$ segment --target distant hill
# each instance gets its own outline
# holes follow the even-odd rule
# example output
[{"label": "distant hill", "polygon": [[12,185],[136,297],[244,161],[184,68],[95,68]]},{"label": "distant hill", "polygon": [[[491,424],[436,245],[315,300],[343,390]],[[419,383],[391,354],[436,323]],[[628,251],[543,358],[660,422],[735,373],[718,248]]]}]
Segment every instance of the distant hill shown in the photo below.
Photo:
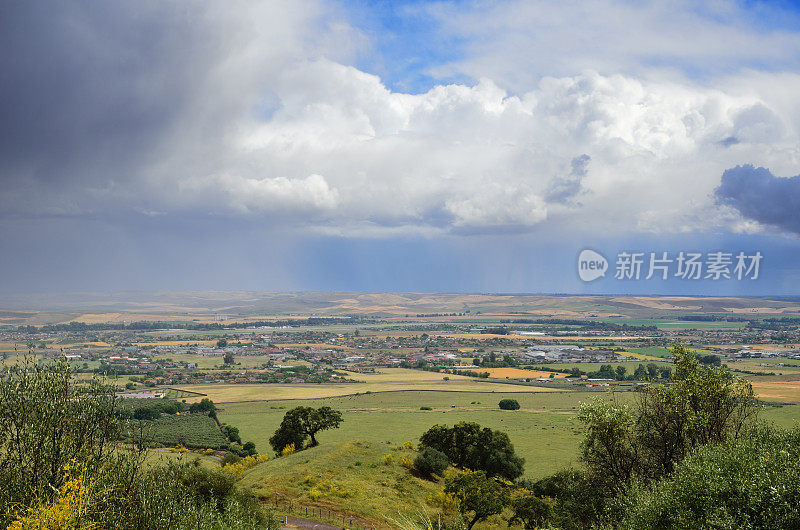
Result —
[{"label": "distant hill", "polygon": [[464,318],[494,317],[583,318],[587,317],[678,318],[682,316],[715,314],[758,317],[763,316],[800,315],[800,299],[771,297],[607,296],[507,294],[388,293],[203,291],[199,292],[135,293],[91,293],[6,295],[0,303],[0,324],[39,324],[77,321],[89,323],[100,322],[162,321],[241,322],[290,316],[332,316],[355,315],[374,318],[433,318],[454,315]]}]

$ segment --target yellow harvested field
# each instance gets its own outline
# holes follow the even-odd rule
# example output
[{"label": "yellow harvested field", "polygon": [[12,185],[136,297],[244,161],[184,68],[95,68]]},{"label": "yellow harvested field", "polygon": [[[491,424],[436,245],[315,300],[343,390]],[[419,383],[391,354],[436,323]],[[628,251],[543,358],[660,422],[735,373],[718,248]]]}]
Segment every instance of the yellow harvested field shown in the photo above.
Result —
[{"label": "yellow harvested field", "polygon": [[85,346],[110,347],[111,345],[105,342],[99,341],[93,342],[85,342],[65,344],[61,344],[51,343],[45,345],[49,349],[56,349],[76,347]]},{"label": "yellow harvested field", "polygon": [[633,352],[625,351],[621,351],[620,354],[626,357],[635,359],[639,360],[650,361],[664,361],[664,359],[660,357],[652,356]]},{"label": "yellow harvested field", "polygon": [[72,319],[72,321],[85,323],[90,324],[100,323],[111,322],[117,321],[122,315],[118,313],[87,313],[80,316],[76,318]]},{"label": "yellow harvested field", "polygon": [[[685,302],[690,301],[694,301],[694,299],[687,297],[658,297],[657,299],[652,297],[618,297],[610,299],[613,301],[634,304],[653,309],[670,310],[675,310],[696,311],[702,308],[698,305],[686,305]],[[679,302],[679,304],[669,302]]]},{"label": "yellow harvested field", "polygon": [[[547,335],[543,336],[511,334],[504,335],[498,334],[468,333],[448,333],[430,332],[428,335],[438,337],[447,337],[463,339],[484,339],[499,338],[529,340],[560,341],[591,340],[608,340],[609,336],[597,335],[559,335],[553,336]],[[382,339],[394,337],[404,337],[419,336],[421,332],[401,331],[372,333],[365,332],[361,335]],[[613,336],[614,341],[627,340],[640,340],[654,338],[649,336]]]},{"label": "yellow harvested field", "polygon": [[182,340],[170,341],[148,342],[142,342],[134,343],[138,346],[189,346],[193,345],[202,346],[207,346],[216,345],[217,341],[216,339],[212,340]]},{"label": "yellow harvested field", "polygon": [[[489,372],[491,378],[548,378],[551,372],[545,371],[528,370],[516,368],[507,367],[505,368],[485,368],[470,369],[471,371],[484,372]],[[569,374],[557,373],[555,377],[558,378],[564,378]]]},{"label": "yellow harvested field", "polygon": [[308,347],[312,349],[328,349],[349,350],[354,348],[346,346],[336,345],[325,343],[280,343],[275,345],[278,347],[285,348],[302,349]]},{"label": "yellow harvested field", "polygon": [[764,381],[757,379],[752,381],[753,388],[758,397],[763,400],[770,401],[800,402],[800,380],[768,381]]},{"label": "yellow harvested field", "polygon": [[348,378],[368,383],[378,383],[395,382],[399,383],[408,382],[442,382],[444,377],[448,377],[452,381],[472,381],[473,377],[417,370],[402,368],[381,368],[375,373],[346,372]]},{"label": "yellow harvested field", "polygon": [[[198,368],[203,369],[211,369],[216,367],[231,368],[223,366],[223,356],[208,356],[189,354],[165,353],[152,355],[153,360],[158,360],[171,359],[175,361],[183,361],[197,364]],[[265,364],[268,364],[272,360],[267,356],[234,355],[236,365],[236,369],[258,368]],[[309,366],[309,363],[302,361],[290,361],[278,363],[282,365],[298,365]]]}]

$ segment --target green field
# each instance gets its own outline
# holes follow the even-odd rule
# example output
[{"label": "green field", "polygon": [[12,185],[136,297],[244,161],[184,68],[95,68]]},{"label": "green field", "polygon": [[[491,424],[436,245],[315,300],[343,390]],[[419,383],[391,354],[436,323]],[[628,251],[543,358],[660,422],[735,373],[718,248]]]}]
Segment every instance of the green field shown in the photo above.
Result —
[{"label": "green field", "polygon": [[772,406],[762,409],[759,414],[759,419],[772,424],[778,427],[787,429],[800,427],[800,405],[794,405],[788,404],[786,405]]},{"label": "green field", "polygon": [[661,329],[739,329],[746,326],[747,322],[709,321],[683,321],[678,317],[673,319],[669,318],[664,319],[634,318],[623,318],[604,317],[595,319],[604,322],[620,324],[625,324],[629,326],[655,326]]},{"label": "green field", "polygon": [[501,382],[495,383],[484,379],[473,381],[452,380],[456,376],[450,375],[451,380],[437,383],[412,383],[408,384],[387,382],[383,384],[373,383],[339,383],[317,384],[310,383],[280,384],[222,384],[188,385],[179,388],[196,393],[186,400],[191,401],[199,401],[202,396],[207,396],[216,403],[231,403],[263,401],[281,399],[318,399],[363,394],[401,391],[412,389],[438,391],[449,393],[472,392],[526,392],[535,393],[560,392],[560,390],[539,386],[524,386]]},{"label": "green field", "polygon": [[[635,361],[613,362],[563,362],[543,363],[542,366],[567,372],[575,366],[585,372],[589,372],[598,371],[602,365],[611,365],[614,370],[619,366],[625,367],[628,374],[632,374],[640,364],[646,366],[650,363],[655,363],[658,367],[663,367],[668,364],[671,366],[671,363],[665,360],[633,360]],[[638,348],[628,348],[632,351]],[[537,365],[533,365],[535,369]]]},{"label": "green field", "polygon": [[[344,422],[339,429],[324,432],[319,435],[320,443],[342,442],[350,440],[360,440],[398,444],[408,441],[416,442],[421,434],[435,423],[452,424],[461,421],[474,421],[486,426],[507,432],[520,455],[526,458],[526,476],[532,478],[545,476],[576,461],[580,439],[580,430],[576,417],[578,403],[595,395],[581,392],[522,394],[502,392],[498,393],[407,391],[311,400],[280,400],[256,403],[226,403],[218,414],[221,421],[237,426],[243,439],[255,441],[259,452],[269,450],[268,439],[278,426],[286,410],[298,406],[330,406],[343,412]],[[499,400],[506,397],[517,399],[522,407],[519,411],[501,411],[498,407]],[[630,393],[617,393],[618,399],[630,399]],[[433,411],[420,411],[420,406],[430,406]]]},{"label": "green field", "polygon": [[664,358],[671,356],[671,354],[667,348],[663,347],[653,346],[648,347],[627,347],[626,350],[631,352],[655,357]]},{"label": "green field", "polygon": [[[152,355],[152,359],[157,361],[160,360],[170,359],[177,362],[195,363],[199,369],[203,370],[214,369],[235,370],[259,368],[270,363],[270,359],[268,356],[260,356],[238,355],[234,357],[235,364],[230,366],[224,365],[222,356],[207,356],[192,354],[160,353],[156,353]],[[309,366],[309,363],[298,361],[287,361],[278,363],[282,365],[298,365]]]},{"label": "green field", "polygon": [[[635,398],[635,394],[627,392],[605,393],[575,392],[524,394],[501,392],[497,393],[405,391],[309,400],[277,400],[265,402],[224,404],[219,412],[219,420],[239,427],[242,438],[256,442],[259,453],[270,450],[268,439],[278,426],[286,410],[298,406],[329,406],[343,412],[345,423],[338,429],[319,434],[320,443],[360,440],[398,444],[408,441],[416,442],[421,434],[436,423],[451,424],[461,421],[473,421],[508,433],[518,453],[526,459],[526,477],[537,478],[550,474],[577,461],[582,431],[576,416],[579,403],[597,397],[627,401]],[[780,408],[766,407],[760,417],[787,426],[800,419],[800,407],[790,405]],[[521,406],[520,411],[501,411],[496,404],[506,396],[518,400]],[[430,406],[433,411],[420,411],[420,406]]]},{"label": "green field", "polygon": [[753,358],[749,359],[741,359],[734,361],[730,360],[726,362],[730,369],[743,370],[762,373],[789,374],[800,374],[800,360],[777,358],[768,358],[760,359]]}]

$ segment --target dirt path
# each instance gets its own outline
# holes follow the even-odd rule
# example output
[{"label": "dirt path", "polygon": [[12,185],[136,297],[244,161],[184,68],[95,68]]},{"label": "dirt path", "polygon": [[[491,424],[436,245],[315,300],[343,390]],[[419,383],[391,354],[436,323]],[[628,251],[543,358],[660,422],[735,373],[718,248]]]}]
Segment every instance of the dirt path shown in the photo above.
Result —
[{"label": "dirt path", "polygon": [[297,529],[310,530],[342,530],[342,527],[332,526],[324,523],[320,523],[315,521],[288,516],[289,517],[281,518],[281,525],[282,530],[293,530]]}]

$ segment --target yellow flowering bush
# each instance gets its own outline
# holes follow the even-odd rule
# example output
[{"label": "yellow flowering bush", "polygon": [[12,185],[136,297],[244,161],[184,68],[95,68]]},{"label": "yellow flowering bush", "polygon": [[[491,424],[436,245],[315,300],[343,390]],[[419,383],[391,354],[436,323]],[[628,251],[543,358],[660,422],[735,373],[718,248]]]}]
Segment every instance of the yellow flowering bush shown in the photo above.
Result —
[{"label": "yellow flowering bush", "polygon": [[251,468],[258,464],[265,462],[269,460],[269,454],[258,454],[246,457],[234,463],[225,464],[218,467],[222,470],[238,476],[246,470]]},{"label": "yellow flowering bush", "polygon": [[445,511],[452,510],[455,506],[455,498],[450,494],[445,492],[443,487],[433,493],[429,494],[426,501],[429,505],[440,508]]},{"label": "yellow flowering bush", "polygon": [[321,497],[332,495],[342,498],[346,498],[352,496],[352,492],[339,484],[333,482],[323,481],[309,490],[308,495],[312,500],[317,500]]},{"label": "yellow flowering bush", "polygon": [[95,493],[92,480],[88,478],[83,469],[66,464],[63,469],[65,483],[58,492],[56,499],[51,503],[29,508],[26,514],[20,516],[7,527],[11,530],[46,529],[70,530],[75,529],[88,529],[96,526],[84,520],[93,502],[93,497]]},{"label": "yellow flowering bush", "polygon": [[295,453],[296,451],[295,445],[296,444],[292,443],[286,446],[285,446],[281,452],[282,457],[283,456],[287,456]]}]

